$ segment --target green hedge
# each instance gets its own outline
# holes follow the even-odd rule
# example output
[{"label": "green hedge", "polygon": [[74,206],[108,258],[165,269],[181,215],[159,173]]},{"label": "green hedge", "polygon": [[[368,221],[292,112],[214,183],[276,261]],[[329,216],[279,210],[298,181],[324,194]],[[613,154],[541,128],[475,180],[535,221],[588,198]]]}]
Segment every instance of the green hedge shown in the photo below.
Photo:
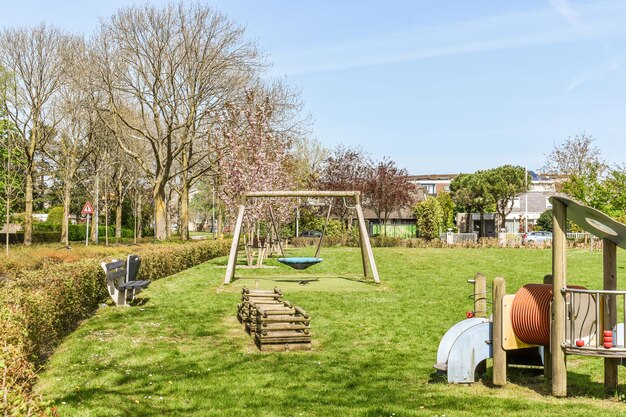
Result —
[{"label": "green hedge", "polygon": [[[74,224],[69,226],[68,232],[70,241],[84,241],[86,238],[86,224]],[[122,238],[133,238],[133,230],[126,228],[122,228]],[[98,229],[99,239],[104,240],[106,230],[106,226],[99,226]],[[115,238],[115,226],[109,226],[109,239]]]},{"label": "green hedge", "polygon": [[[80,262],[51,265],[39,270],[21,271],[13,278],[0,282],[0,373],[5,369],[8,376],[4,390],[12,401],[7,415],[27,415],[29,410],[40,415],[54,415],[53,411],[47,411],[30,396],[30,386],[35,366],[41,364],[52,352],[63,337],[74,329],[80,321],[91,315],[100,304],[108,298],[104,274],[97,259],[87,259]],[[140,279],[157,280],[214,258],[228,254],[229,242],[204,240],[178,244],[156,245],[138,252],[142,258]]]}]

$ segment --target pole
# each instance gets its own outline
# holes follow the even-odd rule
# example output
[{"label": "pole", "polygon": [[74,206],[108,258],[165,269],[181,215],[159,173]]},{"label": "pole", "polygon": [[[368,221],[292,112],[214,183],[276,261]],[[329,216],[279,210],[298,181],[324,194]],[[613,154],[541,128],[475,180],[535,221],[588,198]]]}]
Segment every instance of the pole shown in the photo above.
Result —
[{"label": "pole", "polygon": [[503,277],[496,277],[493,282],[492,292],[493,291],[492,297],[493,303],[492,307],[493,311],[492,336],[493,361],[492,380],[493,385],[498,386],[505,386],[507,375],[507,359],[506,352],[502,346],[503,338],[503,316],[502,303],[506,290],[506,285]]},{"label": "pole", "polygon": [[528,233],[528,171],[526,166],[525,169],[525,233]]},{"label": "pole", "polygon": [[566,259],[566,234],[567,208],[563,202],[554,199],[553,206],[553,231],[552,264],[553,289],[552,294],[550,351],[552,370],[552,395],[556,397],[563,397],[567,396],[567,380],[566,357],[561,345],[565,339],[565,301],[561,290],[566,287],[567,266]]},{"label": "pole", "polygon": [[[611,240],[604,238],[603,241],[603,290],[617,290],[617,273],[616,250],[616,244]],[[615,358],[604,358],[604,378],[605,388],[610,392],[614,392],[618,386],[618,367],[619,361]],[[617,324],[617,300],[615,295],[605,295],[604,324],[604,330],[613,330]],[[617,337],[615,331],[613,334],[615,345]]]},{"label": "pole", "polygon": [[86,246],[88,246],[89,240],[89,224],[90,216],[91,215],[87,214],[86,232]]}]

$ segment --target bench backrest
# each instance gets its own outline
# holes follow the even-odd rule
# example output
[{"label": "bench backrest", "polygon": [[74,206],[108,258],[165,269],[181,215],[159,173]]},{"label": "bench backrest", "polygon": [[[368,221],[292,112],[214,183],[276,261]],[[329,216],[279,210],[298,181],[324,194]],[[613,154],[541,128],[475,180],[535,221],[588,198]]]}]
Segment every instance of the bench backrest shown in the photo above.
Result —
[{"label": "bench backrest", "polygon": [[121,260],[119,261],[115,261],[108,263],[103,263],[101,264],[106,274],[108,279],[113,279],[115,280],[121,277],[125,278],[126,274],[126,265],[125,261]]},{"label": "bench backrest", "polygon": [[127,258],[127,276],[126,274],[127,281],[135,281],[137,278],[141,263],[141,259],[139,255],[129,255]]}]

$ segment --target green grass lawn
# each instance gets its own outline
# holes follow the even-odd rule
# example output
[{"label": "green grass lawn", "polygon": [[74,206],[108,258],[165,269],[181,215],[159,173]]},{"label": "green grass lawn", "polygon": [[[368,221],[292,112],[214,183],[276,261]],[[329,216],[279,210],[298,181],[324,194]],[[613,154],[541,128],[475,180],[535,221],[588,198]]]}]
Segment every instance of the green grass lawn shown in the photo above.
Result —
[{"label": "green grass lawn", "polygon": [[[223,288],[224,257],[156,282],[142,294],[144,303],[130,308],[105,307],[66,339],[41,373],[36,391],[57,405],[62,415],[71,416],[515,416],[555,415],[560,416],[623,415],[626,407],[619,394],[607,397],[604,391],[602,359],[568,357],[569,399],[551,398],[548,384],[536,370],[510,369],[508,386],[498,389],[491,387],[489,371],[483,380],[471,385],[449,385],[433,369],[439,340],[451,325],[461,320],[472,306],[469,296],[473,288],[465,281],[481,271],[491,280],[498,275],[506,277],[508,294],[528,282],[542,282],[543,275],[551,272],[551,251],[534,249],[430,249],[376,248],[375,253],[383,285],[360,282],[360,251],[356,248],[328,248],[323,251],[324,262],[299,273],[270,259],[266,269],[237,269],[240,279]],[[282,287],[287,299],[307,310],[312,316],[313,351],[307,352],[260,353],[235,318],[242,285],[254,286],[256,279],[262,288]],[[602,256],[599,252],[569,251],[569,283],[600,289]],[[320,280],[304,286],[291,282],[275,282],[299,276],[321,276]],[[624,271],[626,260],[622,255],[618,271]],[[624,376],[620,376],[620,389],[626,392]],[[309,254],[311,249],[301,249],[291,254]],[[624,279],[618,288],[626,288]]]}]

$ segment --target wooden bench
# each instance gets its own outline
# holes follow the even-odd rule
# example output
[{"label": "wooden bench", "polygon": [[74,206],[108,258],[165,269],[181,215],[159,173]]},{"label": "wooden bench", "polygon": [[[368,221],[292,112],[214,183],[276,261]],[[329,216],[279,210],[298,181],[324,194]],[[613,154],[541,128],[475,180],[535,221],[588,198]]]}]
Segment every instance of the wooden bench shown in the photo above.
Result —
[{"label": "wooden bench", "polygon": [[141,260],[138,255],[128,255],[127,261],[119,260],[114,260],[109,263],[102,262],[101,265],[105,273],[107,286],[109,294],[117,306],[127,306],[129,302],[133,300],[136,294],[150,285],[151,281],[147,280],[136,280]]}]

